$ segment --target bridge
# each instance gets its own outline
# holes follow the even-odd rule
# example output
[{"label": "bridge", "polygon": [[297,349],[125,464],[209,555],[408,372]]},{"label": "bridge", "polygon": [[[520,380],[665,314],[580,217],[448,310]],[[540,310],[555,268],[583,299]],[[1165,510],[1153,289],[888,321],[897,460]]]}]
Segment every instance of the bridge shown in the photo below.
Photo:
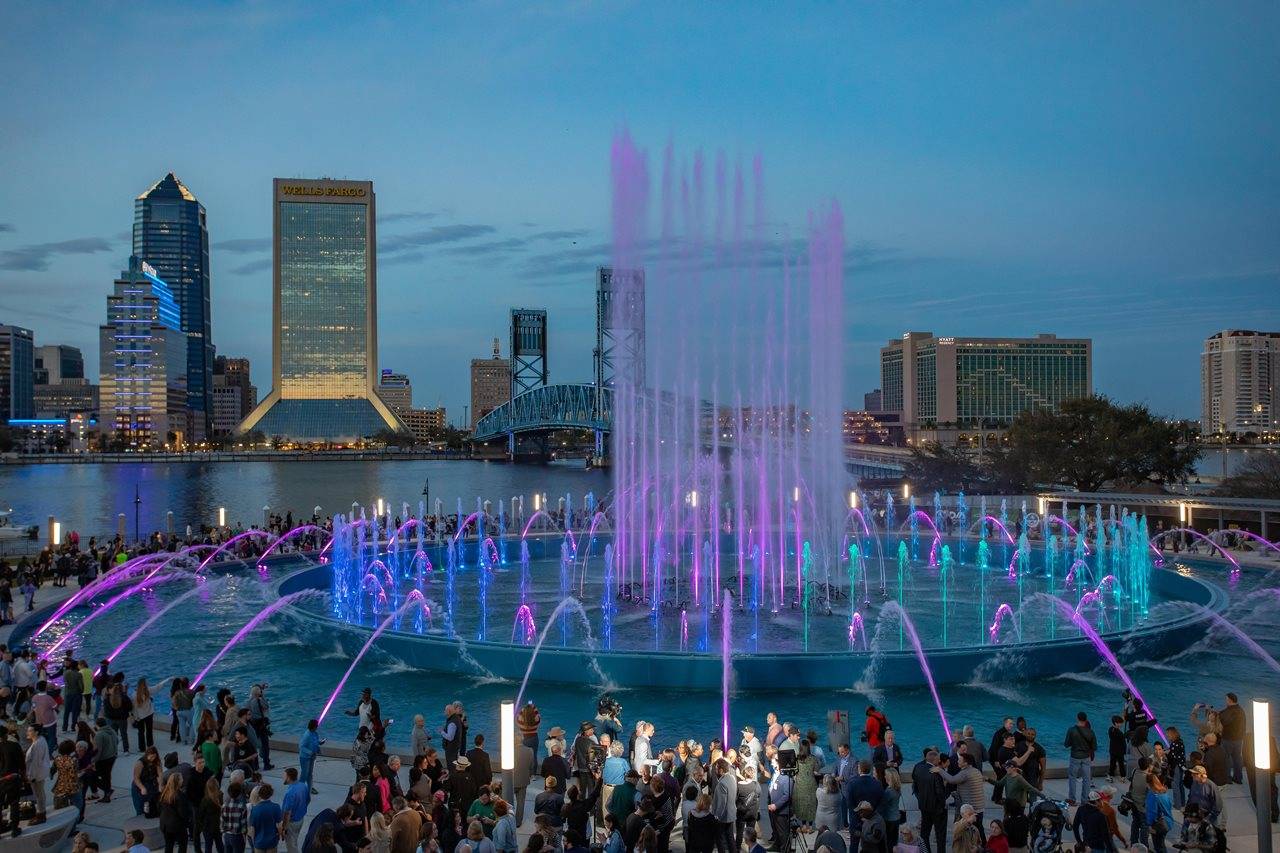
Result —
[{"label": "bridge", "polygon": [[590,430],[599,434],[609,432],[612,418],[613,390],[609,388],[598,389],[593,383],[543,385],[525,391],[482,417],[477,423],[473,436],[474,441],[481,443],[514,437],[521,434],[540,433],[563,429]]}]

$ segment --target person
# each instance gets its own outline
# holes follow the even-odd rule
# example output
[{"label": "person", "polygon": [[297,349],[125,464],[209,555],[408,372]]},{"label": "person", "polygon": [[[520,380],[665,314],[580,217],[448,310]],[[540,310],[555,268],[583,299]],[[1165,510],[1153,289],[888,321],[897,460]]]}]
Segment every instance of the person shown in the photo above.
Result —
[{"label": "person", "polygon": [[1210,733],[1205,735],[1202,753],[1201,765],[1205,767],[1208,775],[1215,785],[1221,786],[1231,783],[1230,762],[1227,750],[1220,744],[1218,734]]},{"label": "person", "polygon": [[168,777],[159,796],[159,825],[165,841],[165,853],[173,853],[176,846],[178,853],[186,853],[191,826],[188,816],[186,799],[183,794],[183,780],[180,774],[174,773]]},{"label": "person", "polygon": [[941,755],[937,749],[929,748],[924,752],[923,759],[912,770],[912,785],[917,805],[921,812],[920,839],[921,846],[925,853],[945,853],[947,826],[947,794],[945,782],[931,769],[941,764]]},{"label": "person", "polygon": [[140,829],[136,828],[128,831],[125,835],[125,845],[127,848],[127,853],[152,853],[145,843],[145,833]]},{"label": "person", "polygon": [[1207,769],[1202,765],[1195,765],[1190,772],[1192,782],[1187,798],[1187,804],[1184,808],[1184,820],[1185,818],[1185,809],[1193,804],[1197,806],[1200,816],[1210,823],[1216,826],[1221,815],[1224,810],[1224,801],[1218,785],[1210,778]]},{"label": "person", "polygon": [[130,750],[128,732],[129,719],[133,711],[133,703],[124,690],[123,684],[111,683],[107,691],[107,695],[103,703],[102,713],[116,731],[122,746],[124,754],[128,754]]},{"label": "person", "polygon": [[857,834],[860,853],[887,853],[888,849],[886,828],[883,819],[870,802],[862,801],[855,806],[854,814],[859,824]]},{"label": "person", "polygon": [[812,828],[817,808],[817,774],[820,769],[812,755],[807,740],[801,740],[798,745],[796,756],[792,795],[792,807],[794,816],[806,832]]},{"label": "person", "polygon": [[901,767],[903,760],[903,752],[896,742],[896,736],[893,728],[886,728],[884,732],[882,743],[873,749],[872,758],[873,765],[878,766],[890,765],[896,768]]},{"label": "person", "polygon": [[1165,839],[1174,822],[1172,811],[1172,800],[1169,790],[1160,777],[1153,772],[1149,772],[1146,780],[1147,784],[1146,800],[1144,806],[1146,826],[1151,840],[1151,846],[1155,853],[1165,853]]},{"label": "person", "polygon": [[640,774],[632,768],[626,773],[623,783],[615,787],[609,801],[606,805],[606,815],[613,815],[619,827],[624,826],[635,807],[637,795],[637,785],[640,779]]},{"label": "person", "polygon": [[455,853],[494,853],[495,848],[491,840],[486,837],[480,821],[471,821],[467,827],[465,840],[460,842],[455,849]]},{"label": "person", "polygon": [[914,830],[909,826],[903,825],[900,830],[898,843],[892,849],[891,853],[921,853],[921,845],[917,842]]},{"label": "person", "polygon": [[133,699],[133,706],[131,718],[138,735],[138,746],[141,751],[154,746],[154,733],[153,729],[154,713],[154,701],[150,690],[145,678],[140,678],[137,683]]},{"label": "person", "polygon": [[1189,801],[1183,810],[1183,822],[1179,842],[1174,845],[1180,850],[1216,851],[1218,847],[1218,833],[1212,822],[1206,819],[1198,804]]},{"label": "person", "polygon": [[864,731],[862,739],[866,742],[872,751],[883,743],[883,735],[891,726],[885,714],[877,709],[872,705],[868,705],[865,711]]},{"label": "person", "polygon": [[1129,779],[1130,787],[1126,794],[1128,805],[1132,812],[1129,845],[1140,843],[1145,845],[1147,841],[1146,807],[1148,788],[1147,778],[1150,771],[1150,759],[1144,756],[1138,759],[1137,764]]},{"label": "person", "polygon": [[604,820],[605,833],[606,837],[603,853],[625,853],[626,849],[618,819],[611,813],[606,813]]},{"label": "person", "polygon": [[[533,773],[536,754],[533,748],[522,742],[516,748],[513,785],[514,807],[514,820],[517,827],[521,826],[523,822],[526,794]],[[603,798],[602,803],[607,805],[609,799]]]},{"label": "person", "polygon": [[1014,761],[1007,761],[1005,767],[1005,775],[996,783],[996,787],[1001,794],[1007,821],[1010,816],[1023,813],[1026,807],[1033,797],[1042,796],[1042,792],[1025,780],[1019,766]]},{"label": "person", "polygon": [[1243,750],[1246,727],[1246,714],[1239,704],[1237,695],[1233,692],[1227,692],[1226,697],[1227,703],[1219,713],[1219,721],[1222,727],[1221,741],[1229,762],[1230,781],[1235,784],[1243,784],[1244,760]]},{"label": "person", "polygon": [[49,693],[47,680],[40,680],[36,686],[37,691],[31,700],[31,715],[46,741],[51,755],[57,747],[57,731],[58,719],[56,699]]},{"label": "person", "polygon": [[1114,782],[1118,778],[1123,778],[1127,776],[1125,760],[1127,753],[1127,739],[1124,731],[1121,727],[1125,719],[1119,715],[1113,715],[1111,723],[1108,729],[1108,755],[1109,759],[1107,777],[1109,782]]},{"label": "person", "polygon": [[62,732],[68,732],[74,730],[79,719],[81,711],[82,687],[83,682],[77,660],[71,659],[64,670],[64,683],[65,687],[62,717]]},{"label": "person", "polygon": [[859,761],[856,766],[857,774],[852,782],[845,788],[844,795],[847,801],[851,829],[857,826],[857,819],[854,814],[856,803],[863,801],[870,802],[874,808],[878,805],[884,794],[883,787],[877,778],[873,775],[871,763],[865,759]]},{"label": "person", "polygon": [[[492,839],[496,853],[516,853],[519,848],[517,836],[517,824],[509,803],[499,798],[494,804],[495,822],[492,833]],[[402,853],[393,849],[392,853]]]},{"label": "person", "polygon": [[792,778],[786,774],[778,772],[772,775],[770,782],[767,807],[772,841],[771,849],[783,853],[791,853],[792,786]]},{"label": "person", "polygon": [[283,817],[283,812],[280,806],[270,800],[275,791],[269,783],[262,783],[256,790],[259,801],[252,809],[249,815],[249,823],[252,833],[253,850],[257,853],[273,853],[278,849],[280,838],[280,828]]},{"label": "person", "polygon": [[1092,760],[1097,748],[1097,738],[1089,724],[1086,712],[1080,711],[1077,715],[1077,723],[1066,732],[1063,746],[1069,749],[1068,782],[1068,804],[1073,805],[1086,800],[1090,791],[1092,770]]},{"label": "person", "polygon": [[712,798],[706,794],[697,795],[697,789],[692,787],[690,793],[696,795],[693,807],[689,810],[685,820],[684,836],[687,853],[711,853],[715,849],[716,837],[716,820],[711,811]]},{"label": "person", "polygon": [[941,777],[944,782],[955,786],[959,806],[967,804],[972,806],[976,815],[975,824],[980,836],[983,834],[983,813],[985,806],[985,780],[981,772],[975,765],[974,759],[966,751],[958,754],[958,772],[954,774],[948,772],[939,765],[931,770]]},{"label": "person", "polygon": [[444,711],[446,721],[439,731],[446,755],[446,764],[453,766],[454,762],[463,752],[465,746],[467,730],[466,719],[462,703],[454,701],[445,706]]},{"label": "person", "polygon": [[370,819],[369,838],[372,844],[371,853],[390,853],[390,837],[389,820],[384,813],[375,811]]},{"label": "person", "polygon": [[299,771],[291,766],[285,770],[283,775],[285,790],[281,803],[282,819],[282,833],[285,837],[287,853],[300,853],[299,836],[310,802],[311,788],[308,783],[301,781]]},{"label": "person", "polygon": [[533,759],[532,766],[537,767],[537,752],[539,743],[538,734],[541,721],[540,713],[536,705],[532,702],[527,702],[519,711],[516,722],[521,736],[521,742],[533,752]]},{"label": "person", "polygon": [[196,850],[205,853],[226,853],[221,828],[221,813],[224,803],[222,791],[216,778],[210,777],[205,784],[204,795],[196,809],[194,827],[196,839]]},{"label": "person", "polygon": [[466,756],[470,762],[471,771],[480,785],[487,785],[493,780],[493,773],[490,755],[484,748],[485,738],[483,734],[476,734],[473,741],[474,747],[466,752]]},{"label": "person", "polygon": [[[479,788],[478,795],[472,802],[465,816],[468,823],[472,821],[479,821],[487,836],[491,835],[493,827],[496,823],[496,813],[494,808],[492,790],[488,785]],[[569,789],[576,795],[576,787]]]},{"label": "person", "polygon": [[[715,824],[714,845],[717,853],[737,853],[739,848],[735,846],[735,826],[737,819],[737,776],[727,760],[722,757],[713,761],[712,772],[715,780],[713,784],[711,809]],[[816,796],[814,806],[816,812]]]},{"label": "person", "polygon": [[898,828],[902,817],[900,809],[901,795],[901,779],[897,767],[892,765],[885,765],[878,769],[878,781],[882,782],[884,790],[880,803],[875,807],[885,826],[887,848],[892,848],[896,846],[898,838]]},{"label": "person", "polygon": [[111,777],[112,771],[119,753],[119,739],[116,730],[107,724],[106,719],[99,717],[97,721],[97,727],[94,733],[93,745],[95,753],[95,775],[103,794],[101,802],[108,804],[111,800],[113,791]]},{"label": "person", "polygon": [[546,816],[549,822],[553,827],[558,828],[563,824],[562,810],[564,805],[564,797],[558,791],[559,779],[554,776],[549,776],[544,781],[544,791],[536,795],[533,814]]},{"label": "person", "polygon": [[257,735],[257,741],[264,771],[271,771],[274,767],[270,759],[270,705],[266,697],[265,692],[268,685],[264,682],[251,687],[250,699],[247,707],[249,712],[249,724]]},{"label": "person", "polygon": [[75,744],[69,740],[64,740],[58,747],[57,752],[52,762],[52,767],[56,777],[53,787],[53,803],[55,810],[75,804],[83,820],[84,802],[79,770],[79,764],[75,755]]},{"label": "person", "polygon": [[1087,799],[1077,810],[1073,819],[1072,828],[1076,841],[1086,846],[1094,853],[1110,853],[1113,849],[1111,841],[1112,833],[1106,817],[1099,806],[1101,795],[1097,790],[1091,790],[1087,795]]},{"label": "person", "polygon": [[415,758],[425,754],[428,747],[430,746],[431,734],[426,731],[424,716],[418,713],[414,718],[410,734],[410,744],[412,753]]},{"label": "person", "polygon": [[1009,840],[1005,833],[1003,821],[996,819],[992,819],[989,824],[986,842],[984,846],[985,850],[989,853],[1009,853],[1010,847]]},{"label": "person", "polygon": [[653,725],[643,720],[637,720],[633,739],[632,758],[632,768],[643,777],[648,771],[649,765],[652,759],[651,740],[655,730]]},{"label": "person", "polygon": [[47,742],[36,726],[28,726],[27,731],[28,746],[25,755],[27,779],[33,791],[36,807],[36,813],[31,825],[46,823],[48,808],[48,782],[50,775],[51,762]]},{"label": "person", "polygon": [[1171,726],[1166,729],[1166,735],[1169,741],[1167,752],[1167,778],[1166,783],[1170,786],[1174,808],[1181,809],[1185,803],[1186,787],[1184,780],[1184,771],[1187,761],[1186,746],[1179,729],[1175,726]]},{"label": "person", "polygon": [[841,819],[841,811],[840,804],[844,802],[836,777],[827,773],[817,791],[817,809],[814,824],[819,830],[824,828],[838,830],[843,829],[844,825]]}]

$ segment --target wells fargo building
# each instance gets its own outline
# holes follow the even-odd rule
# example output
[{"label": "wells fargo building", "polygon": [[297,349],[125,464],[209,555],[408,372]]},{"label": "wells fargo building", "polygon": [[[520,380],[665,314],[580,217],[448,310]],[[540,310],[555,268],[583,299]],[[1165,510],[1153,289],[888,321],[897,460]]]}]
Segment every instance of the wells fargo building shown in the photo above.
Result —
[{"label": "wells fargo building", "polygon": [[273,390],[240,425],[241,434],[254,430],[299,441],[347,441],[405,427],[377,396],[376,211],[372,182],[363,181],[275,179],[273,185]]}]

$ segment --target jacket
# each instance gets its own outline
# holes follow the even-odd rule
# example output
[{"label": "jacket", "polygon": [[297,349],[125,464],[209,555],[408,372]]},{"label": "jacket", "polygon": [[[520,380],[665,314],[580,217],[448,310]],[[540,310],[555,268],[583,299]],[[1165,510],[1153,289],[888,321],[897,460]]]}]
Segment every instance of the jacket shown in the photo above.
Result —
[{"label": "jacket", "polygon": [[737,816],[737,778],[731,770],[726,772],[716,781],[712,793],[712,803],[711,812],[717,822],[722,823],[731,823],[735,821]]},{"label": "jacket", "polygon": [[947,803],[947,796],[945,783],[938,774],[932,773],[931,766],[927,762],[921,761],[912,769],[911,778],[915,796],[918,806],[923,813],[935,814],[946,811]]},{"label": "jacket", "polygon": [[1070,757],[1074,759],[1091,759],[1096,752],[1097,744],[1096,736],[1092,729],[1086,726],[1074,725],[1067,730],[1063,745],[1070,750]]},{"label": "jacket", "polygon": [[1076,840],[1086,845],[1093,850],[1111,850],[1111,832],[1106,817],[1098,807],[1089,803],[1085,803],[1078,808],[1072,824],[1072,829]]}]

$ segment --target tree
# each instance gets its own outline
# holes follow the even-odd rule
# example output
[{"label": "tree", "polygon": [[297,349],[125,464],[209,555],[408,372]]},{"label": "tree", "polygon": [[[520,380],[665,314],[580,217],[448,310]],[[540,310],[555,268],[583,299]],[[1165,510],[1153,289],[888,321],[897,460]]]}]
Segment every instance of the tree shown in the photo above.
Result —
[{"label": "tree", "polygon": [[1215,493],[1221,496],[1262,499],[1280,499],[1280,453],[1262,452],[1250,456],[1235,473],[1223,480]]},{"label": "tree", "polygon": [[1146,407],[1139,404],[1122,407],[1099,395],[1064,402],[1058,412],[1039,410],[1023,412],[1014,422],[1008,434],[1010,447],[1029,461],[1031,473],[1036,481],[1068,486],[1082,492],[1095,492],[1107,487],[1131,487],[1146,483],[1184,482],[1194,472],[1194,465],[1201,452],[1198,446],[1183,444],[1178,426],[1155,418]]},{"label": "tree", "polygon": [[987,445],[983,452],[980,465],[981,474],[985,491],[994,494],[1023,494],[1028,492],[1032,485],[1030,461],[1024,452],[1016,448],[1007,448],[997,444]]},{"label": "tree", "polygon": [[969,484],[979,480],[979,469],[970,456],[962,449],[943,446],[937,442],[929,442],[911,448],[911,456],[905,466],[906,477],[918,490],[927,492],[934,491],[948,492],[967,489]]}]

